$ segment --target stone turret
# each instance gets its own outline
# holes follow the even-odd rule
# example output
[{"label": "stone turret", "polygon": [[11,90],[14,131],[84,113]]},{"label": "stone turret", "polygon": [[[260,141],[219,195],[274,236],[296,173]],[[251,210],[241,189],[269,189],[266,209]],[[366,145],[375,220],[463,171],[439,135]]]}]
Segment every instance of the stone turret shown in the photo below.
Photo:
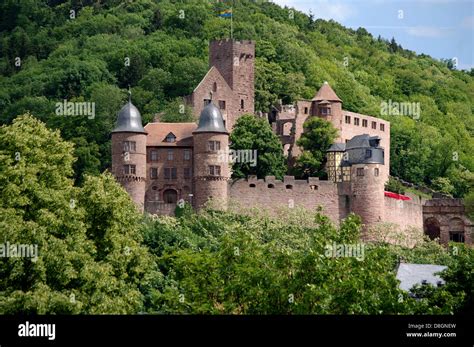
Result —
[{"label": "stone turret", "polygon": [[136,107],[130,101],[119,111],[115,128],[112,132],[112,173],[125,189],[128,193],[141,212],[144,208],[146,177],[146,149],[147,133],[143,127],[140,113]]},{"label": "stone turret", "polygon": [[226,155],[228,153],[229,135],[224,125],[222,116],[220,111],[211,101],[203,110],[200,116],[198,128],[193,132],[194,148],[194,168],[193,172],[194,188],[194,207],[200,210],[210,199],[214,202],[213,206],[217,206],[226,210],[228,197],[228,181],[230,178],[230,170]]}]

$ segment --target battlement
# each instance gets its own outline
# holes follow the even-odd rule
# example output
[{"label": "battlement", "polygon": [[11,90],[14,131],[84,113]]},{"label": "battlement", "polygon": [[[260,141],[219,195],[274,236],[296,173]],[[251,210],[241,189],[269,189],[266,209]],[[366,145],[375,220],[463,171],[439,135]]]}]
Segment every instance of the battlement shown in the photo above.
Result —
[{"label": "battlement", "polygon": [[255,41],[251,40],[235,40],[227,38],[223,39],[215,40],[211,41],[211,45],[212,43],[223,44],[228,44],[230,43],[244,45],[255,44]]},{"label": "battlement", "polygon": [[451,198],[447,199],[443,198],[441,199],[432,199],[425,202],[424,206],[435,207],[464,207],[463,200],[459,198]]}]

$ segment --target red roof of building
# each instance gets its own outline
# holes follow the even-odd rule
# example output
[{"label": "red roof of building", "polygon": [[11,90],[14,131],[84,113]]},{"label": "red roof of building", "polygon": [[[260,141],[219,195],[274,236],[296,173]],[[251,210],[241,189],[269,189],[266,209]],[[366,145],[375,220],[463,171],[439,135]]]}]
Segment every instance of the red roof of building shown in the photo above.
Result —
[{"label": "red roof of building", "polygon": [[387,198],[388,197],[400,200],[411,200],[411,198],[407,196],[401,194],[385,191],[384,194]]},{"label": "red roof of building", "polygon": [[[147,137],[147,146],[154,146],[177,147],[182,146],[186,147],[193,146],[193,140],[192,133],[197,127],[197,123],[171,123],[156,122],[152,123],[149,123],[144,127],[148,134]],[[175,142],[166,142],[166,136],[171,133],[176,137]]]}]

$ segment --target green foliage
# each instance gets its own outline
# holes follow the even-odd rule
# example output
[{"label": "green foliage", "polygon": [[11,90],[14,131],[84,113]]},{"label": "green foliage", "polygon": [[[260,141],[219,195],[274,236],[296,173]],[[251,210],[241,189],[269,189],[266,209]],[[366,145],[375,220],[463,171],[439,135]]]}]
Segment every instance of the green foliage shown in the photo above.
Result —
[{"label": "green foliage", "polygon": [[25,115],[16,119],[12,125],[0,127],[0,239],[12,245],[21,244],[37,247],[37,258],[12,257],[0,259],[0,313],[75,314],[136,313],[143,309],[147,285],[158,276],[147,249],[142,245],[142,236],[140,232],[140,216],[127,194],[109,174],[86,178],[82,187],[74,187],[72,178],[73,145],[61,139],[58,132],[51,132],[40,122],[31,116]]},{"label": "green foliage", "polygon": [[297,159],[294,169],[298,176],[302,177],[317,176],[321,176],[324,174],[323,169],[326,158],[326,151],[334,141],[337,136],[337,130],[333,127],[332,123],[317,117],[309,117],[304,124],[304,131],[297,143],[303,149],[303,153]]},{"label": "green foliage", "polygon": [[257,175],[258,178],[263,178],[268,175],[272,175],[281,180],[286,171],[286,166],[281,142],[278,137],[274,134],[269,123],[265,119],[256,117],[252,115],[243,115],[238,119],[230,136],[230,148],[233,150],[242,150],[257,151],[257,160],[256,164],[248,162],[237,162],[233,164],[233,177],[240,178],[250,175]]},{"label": "green foliage", "polygon": [[389,177],[389,179],[385,185],[385,190],[391,192],[397,193],[400,194],[404,194],[405,192],[405,187],[397,180],[392,177]]}]

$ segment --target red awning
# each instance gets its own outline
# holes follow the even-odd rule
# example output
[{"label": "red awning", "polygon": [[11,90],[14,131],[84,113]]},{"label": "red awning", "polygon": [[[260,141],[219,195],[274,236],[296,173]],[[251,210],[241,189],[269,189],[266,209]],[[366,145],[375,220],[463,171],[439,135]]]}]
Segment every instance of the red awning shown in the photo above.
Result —
[{"label": "red awning", "polygon": [[391,192],[385,191],[384,194],[385,196],[396,199],[403,200],[411,200],[411,198],[407,196],[404,195]]}]

